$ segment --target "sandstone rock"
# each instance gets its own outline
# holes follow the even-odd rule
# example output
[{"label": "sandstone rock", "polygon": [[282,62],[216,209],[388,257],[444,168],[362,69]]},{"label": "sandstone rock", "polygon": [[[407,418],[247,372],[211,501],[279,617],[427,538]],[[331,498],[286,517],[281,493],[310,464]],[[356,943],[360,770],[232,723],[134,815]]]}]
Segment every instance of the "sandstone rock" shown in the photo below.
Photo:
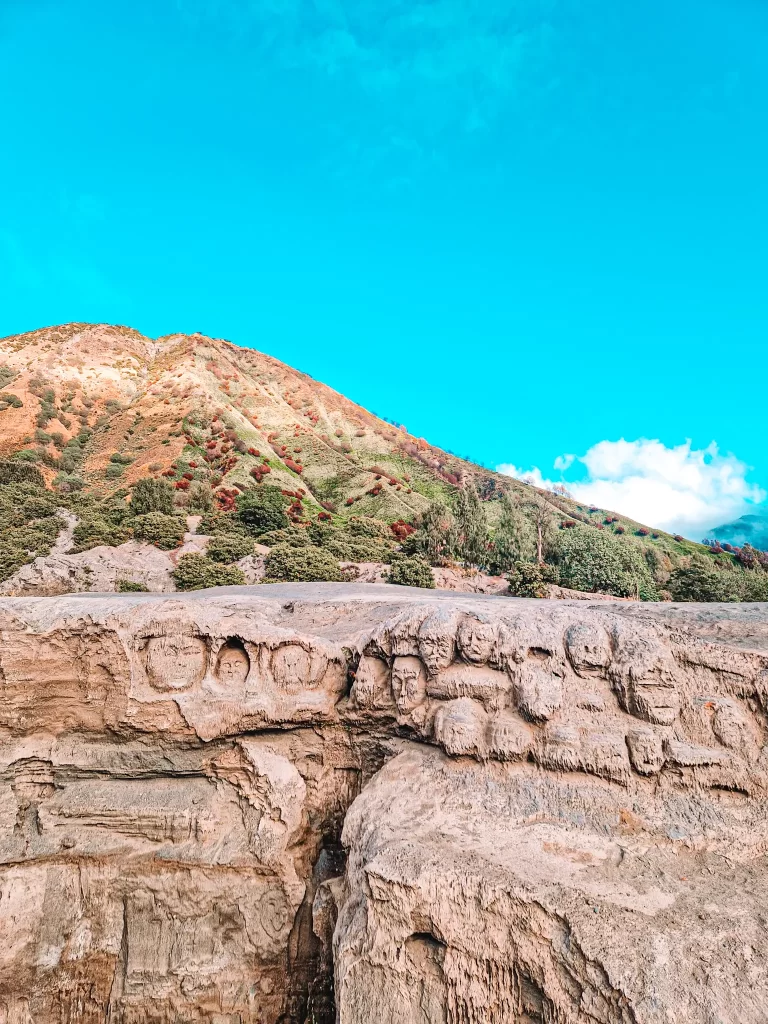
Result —
[{"label": "sandstone rock", "polygon": [[581,1024],[756,1024],[768,1018],[768,887],[765,883],[768,842],[768,652],[736,644],[695,606],[669,620],[668,609],[605,603],[527,601],[385,586],[318,584],[233,588],[182,595],[108,594],[0,600],[0,1020],[7,1022],[209,1022],[213,1024],[531,1024],[548,1021]]}]

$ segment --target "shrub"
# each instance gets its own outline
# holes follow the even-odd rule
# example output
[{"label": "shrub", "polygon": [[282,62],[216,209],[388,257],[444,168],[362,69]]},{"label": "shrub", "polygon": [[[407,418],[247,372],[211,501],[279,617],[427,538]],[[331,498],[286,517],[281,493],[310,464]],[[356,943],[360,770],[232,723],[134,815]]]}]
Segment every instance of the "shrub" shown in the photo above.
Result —
[{"label": "shrub", "polygon": [[103,515],[92,512],[88,515],[83,515],[73,531],[73,552],[81,552],[99,546],[117,546],[128,540],[130,535],[128,529],[121,525],[113,522]]},{"label": "shrub", "polygon": [[203,555],[191,553],[181,556],[177,566],[171,575],[178,589],[184,591],[204,589],[212,587],[241,585],[245,584],[245,578],[241,570],[233,566],[226,566],[216,562]]},{"label": "shrub", "polygon": [[115,585],[116,591],[120,593],[137,592],[148,592],[148,588],[142,583],[126,579],[118,579]]},{"label": "shrub", "polygon": [[719,571],[698,561],[693,561],[689,566],[676,568],[670,575],[667,586],[673,600],[683,602],[731,602],[739,600],[740,581],[739,574],[727,571]]},{"label": "shrub", "polygon": [[164,480],[159,480],[147,477],[137,481],[132,490],[130,505],[132,513],[137,516],[152,513],[162,513],[169,516],[173,511],[174,496],[172,487]]},{"label": "shrub", "polygon": [[536,555],[536,536],[533,524],[506,496],[502,501],[502,511],[487,557],[487,568],[493,574],[500,575],[513,569],[517,562],[530,562]]},{"label": "shrub", "polygon": [[392,539],[392,533],[388,525],[375,518],[366,516],[351,516],[347,522],[347,529],[350,535],[354,537],[362,537],[379,539],[388,541]]},{"label": "shrub", "polygon": [[106,468],[105,473],[105,479],[111,480],[120,478],[124,472],[124,466],[119,464],[110,463]]},{"label": "shrub", "polygon": [[44,478],[39,468],[28,462],[21,462],[8,459],[0,459],[0,485],[19,483],[30,483],[44,488]]},{"label": "shrub", "polygon": [[182,517],[158,512],[152,512],[137,516],[133,520],[133,532],[135,539],[150,543],[163,550],[170,550],[179,546],[182,542],[186,527],[186,523]]},{"label": "shrub", "polygon": [[548,597],[548,584],[558,582],[558,573],[556,567],[546,563],[517,561],[507,576],[510,594],[517,597],[534,598],[542,599]]},{"label": "shrub", "polygon": [[241,521],[252,535],[258,536],[269,531],[285,528],[290,524],[286,511],[288,503],[279,487],[262,484],[257,489],[249,490],[238,496],[235,502],[237,513]]},{"label": "shrub", "polygon": [[266,557],[266,574],[263,582],[314,582],[323,581],[338,582],[345,578],[337,561],[327,550],[310,545],[297,547],[286,542],[275,546]]},{"label": "shrub", "polygon": [[560,533],[553,551],[554,560],[559,565],[560,581],[564,586],[587,592],[600,592],[616,596],[637,597],[644,600],[658,600],[658,594],[649,568],[642,554],[641,547],[634,542],[620,541],[610,535],[579,526],[575,529]]},{"label": "shrub", "polygon": [[430,589],[435,589],[435,584],[431,566],[426,559],[418,555],[397,558],[392,564],[387,579],[388,583],[400,585]]},{"label": "shrub", "polygon": [[209,541],[206,554],[209,558],[216,562],[228,564],[252,554],[254,550],[254,544],[253,539],[243,533],[214,533]]}]

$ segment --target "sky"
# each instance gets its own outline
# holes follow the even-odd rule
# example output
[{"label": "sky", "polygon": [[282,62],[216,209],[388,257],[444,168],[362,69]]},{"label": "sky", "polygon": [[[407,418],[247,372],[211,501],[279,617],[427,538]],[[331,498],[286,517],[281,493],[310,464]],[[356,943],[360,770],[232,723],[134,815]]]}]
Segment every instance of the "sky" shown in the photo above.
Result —
[{"label": "sky", "polygon": [[0,336],[69,321],[124,323],[152,336],[194,330],[266,351],[446,449],[511,473],[565,484],[582,498],[694,537],[747,511],[766,511],[768,432],[762,395],[768,360],[768,131],[768,7],[763,0],[647,0],[643,4],[598,0],[136,0],[0,0]]}]

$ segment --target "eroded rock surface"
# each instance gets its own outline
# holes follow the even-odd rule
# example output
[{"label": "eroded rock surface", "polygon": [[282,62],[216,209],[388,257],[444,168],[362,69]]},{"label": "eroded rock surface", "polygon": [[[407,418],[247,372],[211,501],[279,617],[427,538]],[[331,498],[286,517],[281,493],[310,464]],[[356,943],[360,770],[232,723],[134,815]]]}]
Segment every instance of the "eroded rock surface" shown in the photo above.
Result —
[{"label": "eroded rock surface", "polygon": [[705,637],[717,632],[695,605],[685,614],[602,602],[538,602],[381,586],[320,584],[219,590],[186,595],[88,595],[0,600],[0,1020],[8,1024],[57,1021],[368,1024],[527,1024],[553,1022],[748,1024],[768,1019],[768,887],[766,883],[768,652]]}]

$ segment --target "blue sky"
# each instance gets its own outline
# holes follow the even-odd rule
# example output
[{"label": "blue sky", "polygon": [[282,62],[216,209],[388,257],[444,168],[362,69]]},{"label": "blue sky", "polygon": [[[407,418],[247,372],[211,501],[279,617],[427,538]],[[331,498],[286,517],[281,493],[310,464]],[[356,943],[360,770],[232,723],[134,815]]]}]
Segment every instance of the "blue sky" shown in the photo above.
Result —
[{"label": "blue sky", "polygon": [[569,483],[647,521],[698,533],[764,499],[768,470],[764,401],[768,315],[768,132],[768,7],[760,0],[647,0],[642,5],[595,0],[437,0],[421,3],[325,0],[137,0],[129,4],[75,0],[0,0],[0,335],[71,320],[121,322],[151,334],[198,330],[267,351],[460,455]]}]

